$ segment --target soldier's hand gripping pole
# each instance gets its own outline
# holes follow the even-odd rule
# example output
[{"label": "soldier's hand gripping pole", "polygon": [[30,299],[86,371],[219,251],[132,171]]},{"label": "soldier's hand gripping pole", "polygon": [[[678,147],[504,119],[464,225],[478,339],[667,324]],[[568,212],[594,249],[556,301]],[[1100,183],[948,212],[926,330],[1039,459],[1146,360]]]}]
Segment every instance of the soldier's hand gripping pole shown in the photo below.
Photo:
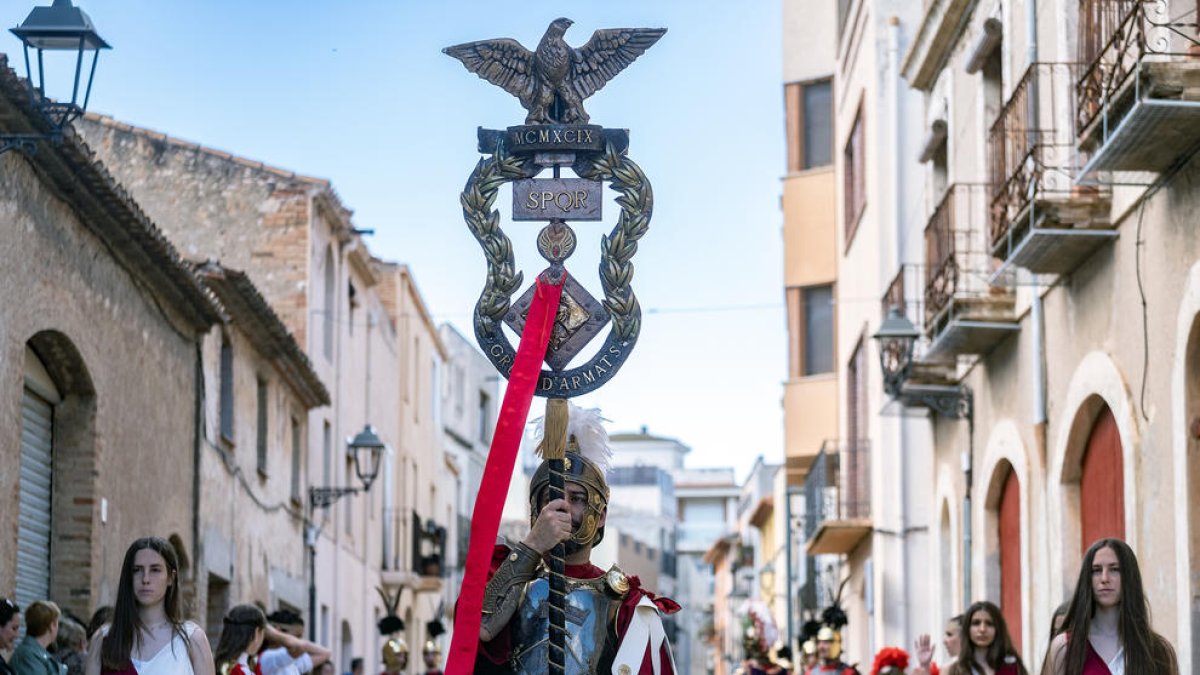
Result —
[{"label": "soldier's hand gripping pole", "polygon": [[[565,664],[565,600],[566,590],[564,552],[564,544],[560,542],[554,546],[550,554],[549,599],[549,638],[548,663],[550,675],[563,675]],[[544,421],[543,458],[547,460],[549,471],[549,501],[565,498],[564,465],[568,428],[568,404],[566,399],[549,398],[547,402]]]}]

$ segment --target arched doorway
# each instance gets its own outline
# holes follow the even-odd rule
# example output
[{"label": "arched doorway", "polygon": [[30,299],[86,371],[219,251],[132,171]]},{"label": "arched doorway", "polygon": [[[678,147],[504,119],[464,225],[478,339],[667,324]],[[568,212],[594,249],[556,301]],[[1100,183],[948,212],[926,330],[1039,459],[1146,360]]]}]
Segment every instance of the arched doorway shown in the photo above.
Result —
[{"label": "arched doorway", "polygon": [[1193,322],[1187,343],[1185,372],[1186,416],[1176,423],[1187,425],[1186,477],[1187,495],[1188,522],[1191,529],[1187,534],[1190,557],[1188,588],[1190,597],[1189,607],[1191,618],[1190,632],[1192,668],[1200,661],[1200,490],[1195,486],[1200,486],[1200,315]]},{"label": "arched doorway", "polygon": [[950,512],[950,504],[947,500],[942,503],[939,526],[939,564],[941,601],[940,605],[941,615],[940,620],[943,622],[956,614],[955,607],[959,605],[955,601],[954,590],[957,586],[954,572],[957,568],[957,550],[951,529]]},{"label": "arched doorway", "polygon": [[1093,424],[1081,461],[1080,472],[1080,549],[1083,553],[1098,539],[1109,537],[1125,539],[1124,473],[1122,448],[1116,420],[1108,405],[1102,405]]},{"label": "arched doorway", "polygon": [[354,650],[352,630],[348,621],[343,621],[341,628],[341,657],[343,672],[349,673],[352,672],[352,662],[355,657]]},{"label": "arched doorway", "polygon": [[23,606],[34,600],[52,599],[61,606],[83,615],[90,611],[88,600],[92,594],[91,555],[95,497],[95,391],[90,375],[79,352],[69,338],[56,331],[42,331],[26,341],[21,413],[17,538],[16,599]]},{"label": "arched doorway", "polygon": [[1019,481],[1011,466],[1005,462],[1000,470],[1008,474],[1003,477],[998,510],[1000,574],[1000,607],[1016,648],[1019,654],[1022,647],[1021,535],[1020,512],[1020,488]]},{"label": "arched doorway", "polygon": [[51,579],[52,514],[53,490],[54,407],[62,402],[62,396],[39,357],[27,346],[25,352],[25,367],[21,409],[18,534],[15,597],[19,606],[26,607],[32,602],[50,597]]}]

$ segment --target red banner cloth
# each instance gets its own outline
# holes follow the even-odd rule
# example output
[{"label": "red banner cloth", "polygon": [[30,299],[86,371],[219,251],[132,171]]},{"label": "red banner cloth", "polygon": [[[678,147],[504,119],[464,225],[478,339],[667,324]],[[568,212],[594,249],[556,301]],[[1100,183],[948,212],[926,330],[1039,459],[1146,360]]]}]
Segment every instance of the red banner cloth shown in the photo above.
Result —
[{"label": "red banner cloth", "polygon": [[534,298],[530,307],[502,403],[472,518],[469,547],[463,582],[456,607],[454,630],[446,668],[447,675],[468,675],[473,671],[479,639],[483,596],[503,508],[517,454],[546,352],[566,276],[556,285],[538,276]]}]

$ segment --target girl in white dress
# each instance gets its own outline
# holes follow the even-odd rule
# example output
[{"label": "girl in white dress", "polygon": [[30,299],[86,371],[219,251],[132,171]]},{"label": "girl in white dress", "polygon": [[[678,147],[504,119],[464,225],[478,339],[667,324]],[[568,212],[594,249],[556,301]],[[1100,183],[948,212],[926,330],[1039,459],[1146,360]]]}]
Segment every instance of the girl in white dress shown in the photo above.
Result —
[{"label": "girl in white dress", "polygon": [[172,545],[162,538],[149,537],[136,540],[127,550],[122,567],[112,622],[101,629],[90,644],[86,675],[214,675],[213,658],[204,632],[196,623],[182,620],[181,599],[178,575],[178,558]]}]

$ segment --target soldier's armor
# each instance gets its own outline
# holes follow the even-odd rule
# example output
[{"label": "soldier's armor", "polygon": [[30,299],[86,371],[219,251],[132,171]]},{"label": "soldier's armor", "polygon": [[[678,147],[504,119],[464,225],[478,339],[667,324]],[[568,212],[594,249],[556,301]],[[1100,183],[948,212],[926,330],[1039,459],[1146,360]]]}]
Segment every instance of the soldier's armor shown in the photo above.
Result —
[{"label": "soldier's armor", "polygon": [[[606,575],[593,579],[567,579],[567,594],[565,600],[566,634],[564,675],[587,675],[610,672],[619,642],[615,630],[617,611],[622,602],[622,595],[614,589]],[[543,675],[547,670],[549,644],[549,584],[544,575],[526,583],[521,601],[511,622],[513,643],[511,667],[520,675]]]}]

